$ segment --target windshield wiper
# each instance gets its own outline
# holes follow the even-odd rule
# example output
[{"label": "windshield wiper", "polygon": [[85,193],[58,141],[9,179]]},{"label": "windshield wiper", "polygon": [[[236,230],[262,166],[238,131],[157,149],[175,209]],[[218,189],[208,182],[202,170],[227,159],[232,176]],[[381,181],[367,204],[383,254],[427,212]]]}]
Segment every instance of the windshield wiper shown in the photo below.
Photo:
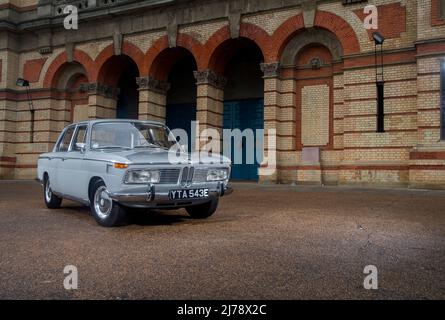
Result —
[{"label": "windshield wiper", "polygon": [[120,146],[101,146],[103,147],[93,148],[96,149],[122,149],[131,150],[131,148],[130,147]]},{"label": "windshield wiper", "polygon": [[141,148],[155,148],[168,149],[164,147],[159,145],[153,144],[149,144],[147,145],[141,145],[133,147],[136,149]]}]

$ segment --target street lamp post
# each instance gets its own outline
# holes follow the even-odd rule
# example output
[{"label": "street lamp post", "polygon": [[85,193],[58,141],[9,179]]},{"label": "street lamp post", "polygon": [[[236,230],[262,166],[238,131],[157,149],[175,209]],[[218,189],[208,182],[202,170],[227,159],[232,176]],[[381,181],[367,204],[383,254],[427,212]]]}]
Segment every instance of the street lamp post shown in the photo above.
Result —
[{"label": "street lamp post", "polygon": [[16,82],[16,85],[21,87],[25,87],[27,95],[29,110],[31,114],[31,123],[30,138],[30,142],[33,143],[34,131],[34,123],[35,111],[31,97],[29,89],[29,81],[25,79],[21,78],[18,78]]},{"label": "street lamp post", "polygon": [[[375,44],[375,62],[376,80],[377,102],[377,132],[384,132],[384,74],[383,51],[383,44],[385,39],[379,32],[374,32],[373,37]],[[378,52],[377,46],[380,46],[380,52]]]}]

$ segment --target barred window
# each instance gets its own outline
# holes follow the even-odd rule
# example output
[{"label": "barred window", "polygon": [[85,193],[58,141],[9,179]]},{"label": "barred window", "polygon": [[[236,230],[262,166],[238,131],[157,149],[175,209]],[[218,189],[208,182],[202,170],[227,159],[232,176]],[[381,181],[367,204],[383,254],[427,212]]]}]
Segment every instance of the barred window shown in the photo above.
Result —
[{"label": "barred window", "polygon": [[441,69],[440,76],[441,80],[440,99],[440,106],[441,126],[441,140],[445,140],[445,61],[444,59],[441,63]]}]

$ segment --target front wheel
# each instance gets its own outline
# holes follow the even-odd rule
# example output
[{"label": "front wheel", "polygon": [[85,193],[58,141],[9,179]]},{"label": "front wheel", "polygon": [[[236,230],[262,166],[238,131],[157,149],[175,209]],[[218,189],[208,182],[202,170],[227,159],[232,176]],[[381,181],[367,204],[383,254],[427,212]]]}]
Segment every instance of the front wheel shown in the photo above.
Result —
[{"label": "front wheel", "polygon": [[197,219],[204,219],[209,217],[214,214],[217,208],[219,198],[217,197],[211,197],[213,198],[209,201],[205,203],[197,205],[190,206],[185,208],[187,212],[192,218]]},{"label": "front wheel", "polygon": [[110,198],[109,193],[103,181],[97,181],[94,185],[92,189],[93,190],[92,194],[91,205],[91,212],[97,223],[103,226],[108,227],[112,227],[116,226],[121,225],[125,222],[127,214],[125,209],[118,203],[114,201]]},{"label": "front wheel", "polygon": [[47,207],[47,208],[51,209],[55,209],[60,208],[62,202],[62,198],[59,197],[54,194],[52,190],[49,177],[47,176],[44,180],[44,200]]}]

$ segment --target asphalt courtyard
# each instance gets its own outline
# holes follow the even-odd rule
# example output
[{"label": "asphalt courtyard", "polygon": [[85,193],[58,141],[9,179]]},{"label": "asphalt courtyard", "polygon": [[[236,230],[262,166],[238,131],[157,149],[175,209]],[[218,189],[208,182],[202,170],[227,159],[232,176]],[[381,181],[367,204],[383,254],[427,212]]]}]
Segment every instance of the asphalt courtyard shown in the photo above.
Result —
[{"label": "asphalt courtyard", "polygon": [[[263,186],[252,184],[235,184],[235,193],[221,200],[217,214],[206,220],[191,220],[184,210],[134,214],[129,225],[117,228],[105,228],[98,226],[85,207],[65,200],[60,210],[49,210],[44,205],[40,185],[35,182],[14,182],[2,181],[0,187],[0,299],[359,299],[445,299],[445,191],[377,189],[341,187]],[[77,290],[65,290],[63,284],[65,275],[62,271],[67,264],[77,266],[79,286]],[[363,286],[366,265],[376,265],[378,272],[378,290],[366,290]]]}]

